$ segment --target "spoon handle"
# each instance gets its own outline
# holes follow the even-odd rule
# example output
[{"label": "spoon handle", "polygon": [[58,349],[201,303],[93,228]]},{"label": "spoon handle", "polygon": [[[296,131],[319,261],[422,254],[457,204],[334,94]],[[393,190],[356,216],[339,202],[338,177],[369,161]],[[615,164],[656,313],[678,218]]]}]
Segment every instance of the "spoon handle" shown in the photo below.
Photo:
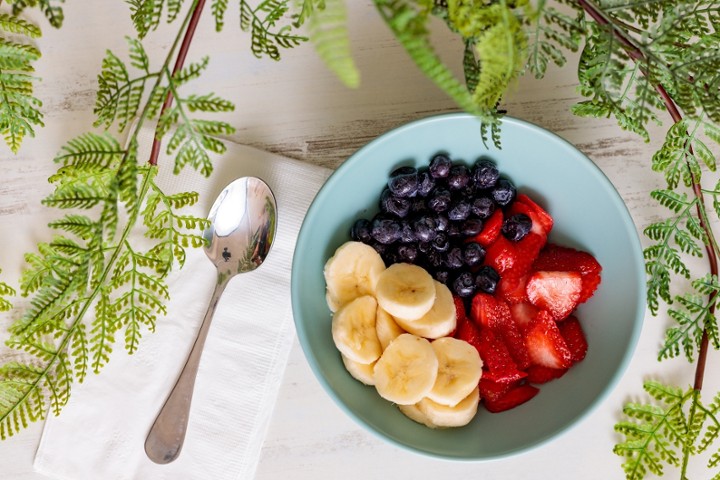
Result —
[{"label": "spoon handle", "polygon": [[145,451],[150,460],[159,464],[167,464],[176,459],[180,452],[185,438],[196,376],[202,352],[212,319],[221,295],[228,281],[219,281],[216,285],[195,342],[177,381],[156,419],[146,438]]}]

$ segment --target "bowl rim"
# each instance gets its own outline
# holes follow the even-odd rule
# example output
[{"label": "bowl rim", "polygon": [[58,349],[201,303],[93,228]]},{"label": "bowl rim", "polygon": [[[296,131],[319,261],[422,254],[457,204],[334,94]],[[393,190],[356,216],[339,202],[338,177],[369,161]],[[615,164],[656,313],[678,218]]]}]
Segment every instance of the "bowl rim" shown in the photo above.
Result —
[{"label": "bowl rim", "polygon": [[315,211],[329,193],[329,186],[343,176],[345,171],[352,168],[355,159],[392,138],[423,124],[448,121],[478,121],[477,116],[463,112],[452,112],[428,116],[408,122],[385,131],[355,151],[326,179],[309,206],[298,233],[291,269],[291,306],[298,339],[304,355],[316,379],[337,406],[359,426],[385,442],[423,456],[449,461],[472,463],[480,463],[514,457],[538,448],[564,435],[588,418],[614,391],[625,374],[637,348],[647,308],[645,266],[641,241],[631,213],[620,194],[605,173],[584,153],[571,143],[558,135],[534,123],[507,115],[501,118],[502,123],[525,129],[529,129],[575,153],[577,160],[585,162],[588,170],[604,188],[623,218],[623,226],[632,240],[630,246],[637,273],[635,280],[638,287],[639,295],[633,316],[634,322],[627,349],[623,353],[617,368],[602,391],[592,400],[582,412],[557,429],[525,445],[492,455],[479,457],[459,456],[450,456],[416,447],[378,430],[366,422],[340,399],[320,370],[319,360],[310,349],[307,332],[296,316],[303,299],[299,297],[297,283],[301,279],[296,273],[300,256],[295,254],[303,248],[308,227],[305,219],[313,216]]}]

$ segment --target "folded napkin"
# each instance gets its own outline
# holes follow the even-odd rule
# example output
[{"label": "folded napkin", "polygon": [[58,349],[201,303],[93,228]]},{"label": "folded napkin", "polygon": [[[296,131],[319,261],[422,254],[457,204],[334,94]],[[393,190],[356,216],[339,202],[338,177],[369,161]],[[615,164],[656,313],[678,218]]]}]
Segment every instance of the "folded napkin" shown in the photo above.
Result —
[{"label": "folded napkin", "polygon": [[[168,277],[171,298],[166,316],[158,319],[156,333],[146,333],[136,354],[129,355],[124,351],[121,334],[109,363],[98,376],[90,374],[83,384],[74,385],[70,401],[58,417],[50,416],[46,421],[33,466],[38,472],[55,478],[72,480],[249,479],[253,478],[294,335],[290,298],[290,277],[292,257],[299,228],[309,205],[330,170],[228,142],[228,150],[216,163],[210,180],[189,169],[177,176],[172,175],[172,159],[161,155],[158,182],[169,192],[198,191],[201,200],[190,211],[205,218],[215,198],[225,186],[238,177],[252,175],[264,179],[274,192],[278,205],[278,229],[274,247],[261,267],[231,280],[220,301],[205,346],[197,378],[185,443],[178,459],[167,465],[156,465],[145,456],[144,447],[146,435],[172,388],[191,348],[208,304],[216,280],[215,269],[201,249],[189,249],[185,267]],[[140,147],[148,152],[152,131],[141,132]]]}]

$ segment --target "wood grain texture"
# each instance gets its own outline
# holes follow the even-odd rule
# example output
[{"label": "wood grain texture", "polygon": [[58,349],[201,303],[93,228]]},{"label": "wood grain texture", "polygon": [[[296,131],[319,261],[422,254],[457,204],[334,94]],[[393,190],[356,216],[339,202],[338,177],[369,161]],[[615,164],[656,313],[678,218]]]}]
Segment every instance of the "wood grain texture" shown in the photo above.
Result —
[{"label": "wood grain texture", "polygon": [[[353,52],[362,76],[360,88],[350,91],[328,72],[308,44],[286,53],[281,62],[255,59],[249,52],[249,38],[231,21],[217,34],[208,13],[202,19],[189,55],[191,61],[209,53],[212,59],[200,85],[189,85],[189,90],[214,91],[236,103],[236,110],[222,117],[238,128],[231,140],[334,169],[362,145],[390,129],[416,119],[456,110],[456,106],[417,70],[392,37],[367,0],[349,1]],[[359,427],[321,390],[296,342],[263,452],[256,479],[358,479],[379,478],[408,479],[463,478],[504,479],[598,479],[621,478],[620,459],[610,452],[618,439],[611,430],[623,402],[638,396],[644,378],[661,374],[665,380],[683,383],[692,379],[692,367],[679,361],[661,367],[654,359],[666,320],[647,317],[635,357],[617,389],[587,419],[556,441],[517,458],[488,463],[451,463],[418,456],[389,445]],[[96,76],[106,48],[119,53],[127,51],[123,36],[132,33],[127,4],[118,1],[65,3],[66,24],[59,32],[50,28],[35,12],[29,15],[43,25],[44,36],[37,42],[43,54],[37,73],[43,79],[36,92],[43,101],[46,125],[34,139],[28,139],[17,156],[0,149],[0,220],[4,245],[20,245],[31,251],[37,242],[51,239],[46,223],[57,215],[40,205],[41,198],[50,191],[46,178],[56,170],[52,158],[67,140],[92,127]],[[533,122],[563,137],[588,155],[609,178],[625,201],[639,231],[662,213],[647,195],[663,181],[649,170],[650,157],[661,143],[664,129],[655,127],[647,144],[634,134],[622,131],[612,119],[581,119],[572,115],[569,108],[579,100],[575,70],[577,56],[571,56],[565,69],[551,68],[543,81],[522,77],[504,102],[509,115]],[[0,445],[3,479],[32,480],[43,478],[32,472],[32,458],[42,429],[39,424]],[[16,249],[1,248],[2,279],[16,285],[24,262]],[[175,25],[163,25],[144,42],[153,62],[161,61]],[[460,60],[460,46],[444,32],[438,32],[439,53],[458,69]],[[0,320],[1,331],[22,309],[24,299],[17,299],[19,309]],[[10,360],[17,354],[3,346],[0,350],[0,361]],[[694,473],[704,478],[702,467]],[[709,381],[709,391],[718,386]]]}]

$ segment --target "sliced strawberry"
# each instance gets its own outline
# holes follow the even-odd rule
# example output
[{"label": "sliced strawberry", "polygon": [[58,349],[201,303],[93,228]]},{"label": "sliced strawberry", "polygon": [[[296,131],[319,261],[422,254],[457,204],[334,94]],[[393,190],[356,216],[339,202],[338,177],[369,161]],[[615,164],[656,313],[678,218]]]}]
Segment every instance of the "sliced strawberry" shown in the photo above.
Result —
[{"label": "sliced strawberry", "polygon": [[528,384],[523,384],[512,388],[498,398],[483,398],[483,404],[488,411],[492,413],[497,413],[514,408],[526,402],[534,397],[539,392],[538,388]]},{"label": "sliced strawberry", "polygon": [[525,302],[527,303],[526,286],[528,275],[520,275],[520,276],[505,274],[500,280],[497,287],[496,294],[498,297],[503,299],[510,304],[515,304]]},{"label": "sliced strawberry", "polygon": [[530,358],[534,364],[557,369],[562,369],[570,367],[572,363],[572,354],[559,330],[558,325],[552,318],[548,312],[541,310],[535,317],[528,330],[525,340],[528,350]]},{"label": "sliced strawberry", "polygon": [[504,324],[497,329],[496,334],[502,339],[515,363],[520,370],[525,370],[532,364],[531,360],[528,349],[527,349],[523,332],[510,314],[510,310],[508,306],[502,302],[500,309],[504,306],[508,313],[503,316],[504,320]]},{"label": "sliced strawberry", "polygon": [[551,215],[528,196],[525,194],[518,194],[514,203],[518,203],[526,205],[533,211],[535,217],[537,217],[538,221],[547,235],[553,227],[554,221]]},{"label": "sliced strawberry", "polygon": [[513,387],[517,386],[517,382],[498,382],[482,377],[479,382],[479,391],[481,399],[491,401],[497,401]]},{"label": "sliced strawberry", "polygon": [[546,248],[541,251],[534,263],[533,268],[535,270],[574,271],[580,273],[582,277],[582,290],[578,302],[581,303],[588,299],[593,295],[601,280],[601,274],[602,268],[598,261],[590,253],[554,244],[547,244]]},{"label": "sliced strawberry", "polygon": [[546,236],[541,234],[537,234],[531,231],[528,235],[521,240],[515,243],[518,254],[518,259],[512,273],[516,276],[521,276],[530,272],[532,266],[542,249],[546,244]]},{"label": "sliced strawberry", "polygon": [[504,342],[489,328],[480,328],[479,345],[478,351],[483,361],[483,378],[494,381],[507,383],[516,381],[527,376],[525,372],[519,370]]},{"label": "sliced strawberry", "polygon": [[509,315],[509,311],[498,310],[498,300],[492,295],[483,292],[479,292],[473,297],[470,312],[470,319],[476,323],[479,327],[488,327],[494,330],[500,325],[505,323],[505,319],[500,315]]},{"label": "sliced strawberry", "polygon": [[[462,316],[458,315],[456,329],[454,335],[455,338],[466,341],[473,346],[480,352],[482,344],[479,328],[463,314]],[[458,304],[456,299],[456,309]],[[464,305],[462,310],[464,313]],[[462,311],[459,308],[458,312]]]},{"label": "sliced strawberry", "polygon": [[468,242],[473,241],[478,243],[486,248],[495,242],[495,240],[499,237],[503,221],[503,215],[502,210],[496,209],[491,216],[486,219],[483,225],[483,228],[479,234],[467,240]]},{"label": "sliced strawberry", "polygon": [[528,375],[527,379],[529,383],[539,384],[546,383],[552,380],[559,378],[565,374],[569,370],[566,368],[560,369],[552,368],[540,365],[533,365],[527,368]]},{"label": "sliced strawberry", "polygon": [[523,203],[518,202],[514,202],[509,211],[510,214],[517,214],[521,213],[526,215],[531,219],[532,224],[530,232],[540,236],[544,239],[548,238],[547,237],[547,232],[544,226],[538,216],[536,212],[529,206]]},{"label": "sliced strawberry", "polygon": [[563,337],[571,353],[573,363],[579,362],[584,359],[588,348],[588,343],[584,332],[578,319],[574,316],[570,316],[564,321],[559,323],[558,326],[560,333]]},{"label": "sliced strawberry", "polygon": [[538,308],[528,302],[521,302],[523,303],[511,304],[509,308],[513,319],[521,332],[525,333],[528,329],[532,321],[539,311]]},{"label": "sliced strawberry", "polygon": [[530,232],[528,235],[518,242],[511,241],[501,235],[486,249],[485,263],[491,266],[500,274],[501,278],[507,276],[521,277],[529,272],[538,254],[545,243],[545,239],[541,236]]},{"label": "sliced strawberry", "polygon": [[529,278],[526,287],[526,291],[529,302],[541,309],[548,310],[556,321],[566,318],[577,306],[582,288],[582,282],[581,275],[577,272],[555,271],[535,271]]}]

